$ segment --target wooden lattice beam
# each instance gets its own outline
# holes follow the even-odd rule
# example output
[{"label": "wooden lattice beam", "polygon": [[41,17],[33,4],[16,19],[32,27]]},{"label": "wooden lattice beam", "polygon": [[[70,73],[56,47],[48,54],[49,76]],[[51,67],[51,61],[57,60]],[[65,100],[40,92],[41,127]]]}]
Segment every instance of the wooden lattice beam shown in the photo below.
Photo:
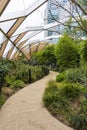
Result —
[{"label": "wooden lattice beam", "polygon": [[7,33],[6,35],[9,37],[13,36],[12,35],[22,23],[25,19],[27,17],[23,17],[18,19],[17,20],[10,29]]},{"label": "wooden lattice beam", "polygon": [[1,15],[10,1],[11,0],[0,0],[0,17]]},{"label": "wooden lattice beam", "polygon": [[0,56],[1,58],[3,54],[7,45],[8,41],[7,39],[6,41],[4,41],[1,45],[0,52]]},{"label": "wooden lattice beam", "polygon": [[8,52],[6,58],[8,58],[9,59],[14,49],[14,47],[12,47]]}]

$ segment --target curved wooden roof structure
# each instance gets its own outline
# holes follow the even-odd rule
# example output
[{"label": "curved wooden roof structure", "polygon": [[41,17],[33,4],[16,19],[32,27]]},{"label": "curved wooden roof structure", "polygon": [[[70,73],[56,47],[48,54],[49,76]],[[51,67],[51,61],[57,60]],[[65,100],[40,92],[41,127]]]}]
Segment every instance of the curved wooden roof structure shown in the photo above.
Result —
[{"label": "curved wooden roof structure", "polygon": [[[33,7],[29,7],[26,9],[21,11],[17,11],[12,13],[13,12],[8,13],[4,13],[9,5],[13,0],[0,0],[0,57],[6,57],[4,58],[14,59],[14,60],[21,54],[23,54],[26,58],[28,61],[30,58],[32,53],[39,50],[39,49],[43,49],[48,43],[49,42],[41,41],[34,41],[30,42],[29,39],[34,36],[40,33],[43,29],[41,26],[39,27],[26,28],[21,30],[17,31],[20,26],[25,22],[26,22],[27,17],[34,12],[44,4],[48,1],[46,0],[40,0],[36,2],[31,6]],[[17,0],[14,1],[17,2]]]}]

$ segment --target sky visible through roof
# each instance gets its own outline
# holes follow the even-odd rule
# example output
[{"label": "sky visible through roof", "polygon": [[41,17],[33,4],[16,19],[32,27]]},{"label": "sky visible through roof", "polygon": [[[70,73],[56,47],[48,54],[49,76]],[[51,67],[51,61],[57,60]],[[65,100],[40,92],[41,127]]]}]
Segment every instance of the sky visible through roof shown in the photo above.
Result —
[{"label": "sky visible through roof", "polygon": [[[0,10],[0,46],[0,57],[8,58],[12,59],[16,59],[21,53],[25,55],[28,60],[31,56],[31,53],[40,50],[38,49],[42,49],[48,44],[46,43],[40,43],[43,38],[44,41],[44,31],[42,31],[42,24],[44,27],[44,14],[46,6],[46,4],[47,0],[11,0],[1,0],[0,5],[2,7]],[[41,26],[40,28],[38,27]],[[40,32],[41,31],[43,32]]]},{"label": "sky visible through roof", "polygon": [[[44,24],[44,12],[46,7],[46,3],[30,15],[29,16],[23,24],[23,25],[20,26],[17,30],[17,31],[22,29],[23,28],[27,28],[27,26],[39,26]],[[36,0],[10,0],[10,1],[3,14],[1,15],[3,16],[7,14],[12,13],[14,14],[15,11],[15,13],[19,11],[23,11],[28,8],[31,7],[33,6],[31,5],[33,5],[38,1]],[[30,39],[33,40],[37,40],[44,39],[44,32],[42,32],[32,38]],[[5,29],[7,28],[5,27],[4,27]]]}]

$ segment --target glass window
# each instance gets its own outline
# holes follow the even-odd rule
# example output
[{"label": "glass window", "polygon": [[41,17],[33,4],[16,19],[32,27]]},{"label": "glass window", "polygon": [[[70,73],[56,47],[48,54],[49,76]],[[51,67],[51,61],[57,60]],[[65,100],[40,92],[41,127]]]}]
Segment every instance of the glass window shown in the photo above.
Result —
[{"label": "glass window", "polygon": [[7,45],[3,54],[3,57],[7,57],[6,56],[8,52],[13,46],[13,44],[9,41]]},{"label": "glass window", "polygon": [[6,38],[2,33],[1,31],[0,34],[0,44],[4,42],[6,39]]}]

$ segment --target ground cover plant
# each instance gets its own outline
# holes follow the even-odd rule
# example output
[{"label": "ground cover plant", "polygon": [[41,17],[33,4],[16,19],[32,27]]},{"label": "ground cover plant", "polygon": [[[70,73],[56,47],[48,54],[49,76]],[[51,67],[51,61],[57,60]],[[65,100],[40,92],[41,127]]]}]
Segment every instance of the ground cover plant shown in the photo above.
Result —
[{"label": "ground cover plant", "polygon": [[79,42],[74,39],[68,35],[64,33],[63,37],[60,38],[57,45],[55,47],[55,54],[57,61],[57,69],[55,69],[59,72],[57,76],[55,81],[49,81],[49,82],[46,89],[45,90],[43,96],[43,103],[44,105],[53,116],[62,122],[72,127],[76,130],[87,130],[87,40],[79,40]]},{"label": "ground cover plant", "polygon": [[27,63],[29,62],[22,60],[24,59],[20,60],[20,59],[17,61],[13,61],[6,59],[1,58],[0,61],[0,108],[6,100],[8,98],[13,94],[19,90],[25,87],[26,85],[36,81],[42,78],[48,74],[49,74],[49,68],[43,65],[43,66],[38,65],[36,66],[32,66]]},{"label": "ground cover plant", "polygon": [[[49,82],[46,89],[45,90],[43,97],[43,101],[44,105],[53,116],[67,125],[71,126],[72,127],[76,130],[87,130],[87,100],[85,96],[85,94],[83,90],[84,90],[84,86],[83,86],[78,83],[57,83],[54,81],[49,81]],[[86,93],[87,91],[87,90],[85,91]]]}]

